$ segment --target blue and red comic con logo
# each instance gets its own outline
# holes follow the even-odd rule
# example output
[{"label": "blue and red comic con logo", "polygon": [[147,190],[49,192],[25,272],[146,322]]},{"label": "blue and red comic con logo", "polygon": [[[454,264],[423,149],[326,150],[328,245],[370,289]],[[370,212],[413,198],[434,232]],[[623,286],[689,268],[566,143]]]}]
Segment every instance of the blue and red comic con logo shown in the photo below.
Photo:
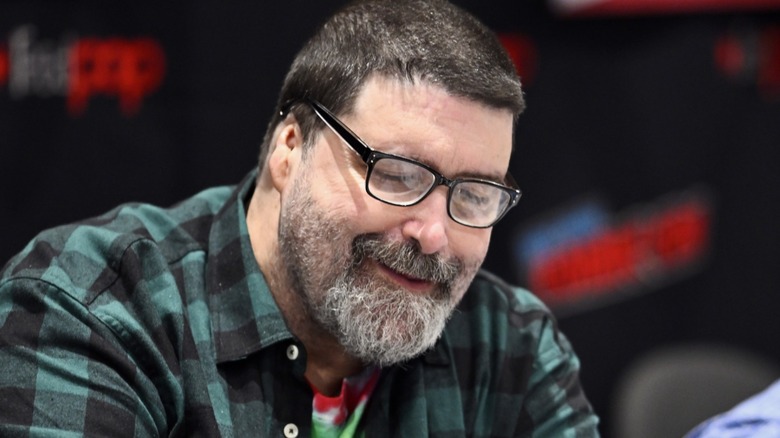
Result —
[{"label": "blue and red comic con logo", "polygon": [[702,185],[668,194],[657,200],[635,206],[623,212],[613,213],[599,195],[581,199],[569,206],[561,206],[553,213],[539,218],[530,224],[525,224],[515,240],[515,258],[526,278],[522,281],[560,315],[616,300],[635,296],[639,293],[653,291],[694,274],[703,268],[711,246],[714,209],[710,189]]},{"label": "blue and red comic con logo", "polygon": [[6,42],[0,42],[0,89],[6,89],[12,100],[19,100],[29,97],[64,97],[68,113],[74,117],[80,116],[87,109],[90,99],[97,96],[116,98],[122,114],[129,117],[137,114],[145,98],[160,88],[166,73],[166,56],[161,44],[155,39],[147,37],[131,38],[109,37],[66,37],[59,40],[37,39],[37,29],[32,25],[24,25],[12,29]]}]

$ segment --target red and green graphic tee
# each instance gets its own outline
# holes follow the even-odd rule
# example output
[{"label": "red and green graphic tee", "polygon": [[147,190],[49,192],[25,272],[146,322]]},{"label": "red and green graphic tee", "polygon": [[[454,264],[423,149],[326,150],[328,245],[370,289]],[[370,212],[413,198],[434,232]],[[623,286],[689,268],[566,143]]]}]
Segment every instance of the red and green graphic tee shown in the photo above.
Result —
[{"label": "red and green graphic tee", "polygon": [[340,395],[329,397],[320,393],[312,386],[314,392],[313,407],[312,438],[349,438],[356,437],[356,429],[371,395],[380,376],[380,367],[369,367],[359,374],[343,379]]}]

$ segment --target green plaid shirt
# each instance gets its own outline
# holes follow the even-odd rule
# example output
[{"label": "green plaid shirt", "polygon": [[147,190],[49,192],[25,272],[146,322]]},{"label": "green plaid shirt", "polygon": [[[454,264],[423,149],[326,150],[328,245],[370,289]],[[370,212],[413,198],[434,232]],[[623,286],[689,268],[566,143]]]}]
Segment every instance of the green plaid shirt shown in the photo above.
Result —
[{"label": "green plaid shirt", "polygon": [[[303,377],[306,360],[305,348],[289,331],[252,254],[243,208],[254,187],[254,171],[236,188],[212,188],[168,209],[129,203],[97,218],[43,232],[5,266],[0,276],[0,436],[108,436],[113,437],[200,436],[249,437],[310,436],[313,393]],[[417,359],[385,369],[358,428],[367,436],[440,437],[474,436],[595,437],[597,420],[581,389],[578,377],[578,361],[548,310],[527,291],[510,287],[484,271],[476,278],[435,348]]]}]

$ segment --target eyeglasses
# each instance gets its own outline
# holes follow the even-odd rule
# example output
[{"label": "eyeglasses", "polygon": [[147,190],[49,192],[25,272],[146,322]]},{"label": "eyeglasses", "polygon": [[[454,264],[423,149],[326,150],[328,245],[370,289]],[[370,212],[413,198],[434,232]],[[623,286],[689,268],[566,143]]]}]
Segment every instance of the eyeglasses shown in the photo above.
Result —
[{"label": "eyeglasses", "polygon": [[460,224],[475,228],[487,228],[493,226],[513,207],[517,204],[521,196],[521,192],[508,172],[505,179],[511,186],[506,186],[493,181],[474,178],[463,178],[449,179],[427,165],[408,158],[373,150],[331,112],[317,101],[309,98],[304,98],[291,101],[284,105],[280,113],[283,117],[295,102],[302,101],[309,105],[320,119],[345,143],[358,154],[367,166],[365,189],[368,194],[379,201],[396,206],[412,206],[422,201],[440,184],[448,187],[447,211],[450,218]]}]

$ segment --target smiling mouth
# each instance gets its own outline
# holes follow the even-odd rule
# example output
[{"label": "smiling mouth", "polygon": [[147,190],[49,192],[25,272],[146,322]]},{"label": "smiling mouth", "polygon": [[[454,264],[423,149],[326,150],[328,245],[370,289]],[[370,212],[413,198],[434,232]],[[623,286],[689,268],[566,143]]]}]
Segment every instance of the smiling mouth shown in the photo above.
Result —
[{"label": "smiling mouth", "polygon": [[382,274],[393,282],[406,289],[416,293],[425,293],[430,291],[437,286],[435,283],[428,280],[417,278],[401,273],[376,260],[372,260],[373,263]]}]

